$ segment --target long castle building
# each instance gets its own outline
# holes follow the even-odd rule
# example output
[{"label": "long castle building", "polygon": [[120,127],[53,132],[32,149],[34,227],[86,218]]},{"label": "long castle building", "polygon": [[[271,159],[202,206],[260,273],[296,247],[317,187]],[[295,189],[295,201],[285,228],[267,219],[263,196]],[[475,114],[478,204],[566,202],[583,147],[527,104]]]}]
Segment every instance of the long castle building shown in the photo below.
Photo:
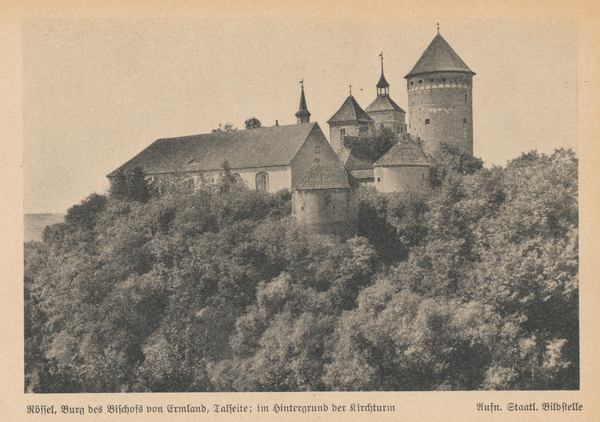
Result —
[{"label": "long castle building", "polygon": [[[299,222],[317,224],[324,228],[331,225],[354,226],[359,215],[354,190],[360,183],[373,185],[380,192],[404,192],[428,187],[429,167],[428,156],[438,151],[441,143],[446,142],[468,154],[473,155],[473,137],[472,84],[474,74],[438,32],[406,77],[408,98],[408,127],[406,123],[406,112],[392,100],[383,69],[383,58],[381,54],[381,77],[376,85],[376,99],[364,111],[350,93],[338,111],[328,120],[330,137],[328,142],[317,122],[312,124],[302,83],[299,109],[296,114],[297,124],[190,136],[158,140],[109,175],[109,179],[116,178],[119,172],[141,167],[150,179],[161,180],[183,175],[195,183],[214,183],[218,180],[222,163],[227,162],[233,173],[249,187],[268,192],[287,189],[293,192],[293,213]],[[345,138],[376,136],[383,133],[395,133],[399,142],[373,163],[345,145]]]}]

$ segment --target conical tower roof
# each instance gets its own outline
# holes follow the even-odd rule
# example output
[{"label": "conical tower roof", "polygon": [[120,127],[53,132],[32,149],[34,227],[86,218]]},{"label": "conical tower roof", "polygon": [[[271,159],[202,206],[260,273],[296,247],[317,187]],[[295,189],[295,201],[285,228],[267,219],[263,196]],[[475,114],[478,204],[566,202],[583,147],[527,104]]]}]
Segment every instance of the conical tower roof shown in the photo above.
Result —
[{"label": "conical tower roof", "polygon": [[429,166],[430,164],[420,146],[414,141],[406,139],[402,139],[377,161],[373,165],[374,167],[391,166],[412,165]]},{"label": "conical tower roof", "polygon": [[328,123],[355,121],[360,121],[371,122],[373,121],[368,115],[360,106],[351,94],[345,101],[339,110],[329,119]]},{"label": "conical tower roof", "polygon": [[308,169],[305,175],[297,185],[295,189],[300,190],[336,189],[347,189],[351,188],[351,177],[343,164],[334,162],[327,162],[325,163],[315,163]]},{"label": "conical tower roof", "polygon": [[405,77],[406,78],[417,75],[434,72],[443,72],[448,71],[468,73],[475,76],[475,74],[463,61],[439,33],[438,33],[419,59],[414,67]]}]

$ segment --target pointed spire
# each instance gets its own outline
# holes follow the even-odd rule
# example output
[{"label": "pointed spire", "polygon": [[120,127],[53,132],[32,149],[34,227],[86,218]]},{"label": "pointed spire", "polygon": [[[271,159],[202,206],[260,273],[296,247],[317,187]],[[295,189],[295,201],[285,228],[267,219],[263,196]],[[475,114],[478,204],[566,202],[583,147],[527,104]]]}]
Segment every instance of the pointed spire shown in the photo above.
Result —
[{"label": "pointed spire", "polygon": [[308,111],[304,92],[303,79],[300,81],[301,87],[301,93],[299,110],[295,115],[297,118],[297,122],[298,124],[303,123],[309,123],[310,121],[310,117],[311,113]]},{"label": "pointed spire", "polygon": [[379,81],[376,86],[377,88],[377,95],[380,96],[388,96],[389,94],[389,84],[386,80],[384,75],[383,66],[383,52],[379,55],[381,59],[381,76]]}]

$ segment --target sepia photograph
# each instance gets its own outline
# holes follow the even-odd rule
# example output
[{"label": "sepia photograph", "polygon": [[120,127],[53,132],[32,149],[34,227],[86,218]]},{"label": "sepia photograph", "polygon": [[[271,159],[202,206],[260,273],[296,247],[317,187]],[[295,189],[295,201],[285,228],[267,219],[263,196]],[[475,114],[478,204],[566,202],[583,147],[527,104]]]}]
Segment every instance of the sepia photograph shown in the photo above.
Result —
[{"label": "sepia photograph", "polygon": [[43,19],[26,22],[23,29],[25,184],[25,390],[30,393],[284,391],[578,390],[579,386],[577,83],[576,23],[568,20],[555,23],[485,22],[390,22],[376,29],[335,22],[327,27],[304,22],[233,27],[196,22],[145,22]]},{"label": "sepia photograph", "polygon": [[14,312],[19,314],[14,347],[19,363],[12,370],[22,418],[65,417],[152,419],[171,418],[285,418],[347,416],[398,420],[414,397],[436,409],[439,420],[442,402],[453,419],[463,407],[468,421],[491,413],[590,418],[590,325],[590,272],[580,268],[580,219],[589,242],[584,209],[593,180],[584,178],[589,142],[583,142],[582,120],[589,117],[581,42],[584,26],[575,14],[544,16],[410,14],[408,6],[381,3],[381,14],[359,8],[376,6],[349,2],[350,11],[336,13],[342,3],[328,3],[310,13],[311,2],[297,5],[203,11],[199,4],[193,13],[29,13],[19,23],[22,124],[22,199],[18,269]]}]

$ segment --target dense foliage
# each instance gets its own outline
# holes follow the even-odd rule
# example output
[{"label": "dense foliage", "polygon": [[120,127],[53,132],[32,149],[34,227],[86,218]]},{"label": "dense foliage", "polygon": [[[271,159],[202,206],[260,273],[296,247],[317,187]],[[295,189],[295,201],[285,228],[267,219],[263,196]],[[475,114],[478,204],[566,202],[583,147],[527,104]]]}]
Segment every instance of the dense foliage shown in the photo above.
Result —
[{"label": "dense foliage", "polygon": [[549,156],[532,152],[501,166],[487,169],[451,150],[436,158],[435,186],[429,191],[384,196],[366,188],[361,191],[360,237],[340,238],[296,226],[290,216],[292,195],[287,191],[271,194],[247,190],[225,172],[220,184],[193,189],[183,184],[142,202],[128,195],[94,195],[70,209],[64,223],[46,228],[43,242],[27,243],[25,249],[25,333],[26,391],[38,392],[387,390],[560,389],[579,389],[577,160],[572,152],[560,150]]},{"label": "dense foliage", "polygon": [[370,136],[366,137],[346,136],[343,139],[343,146],[352,152],[355,157],[370,163],[374,163],[378,160],[398,142],[397,136],[388,128],[384,128],[374,136]]}]

